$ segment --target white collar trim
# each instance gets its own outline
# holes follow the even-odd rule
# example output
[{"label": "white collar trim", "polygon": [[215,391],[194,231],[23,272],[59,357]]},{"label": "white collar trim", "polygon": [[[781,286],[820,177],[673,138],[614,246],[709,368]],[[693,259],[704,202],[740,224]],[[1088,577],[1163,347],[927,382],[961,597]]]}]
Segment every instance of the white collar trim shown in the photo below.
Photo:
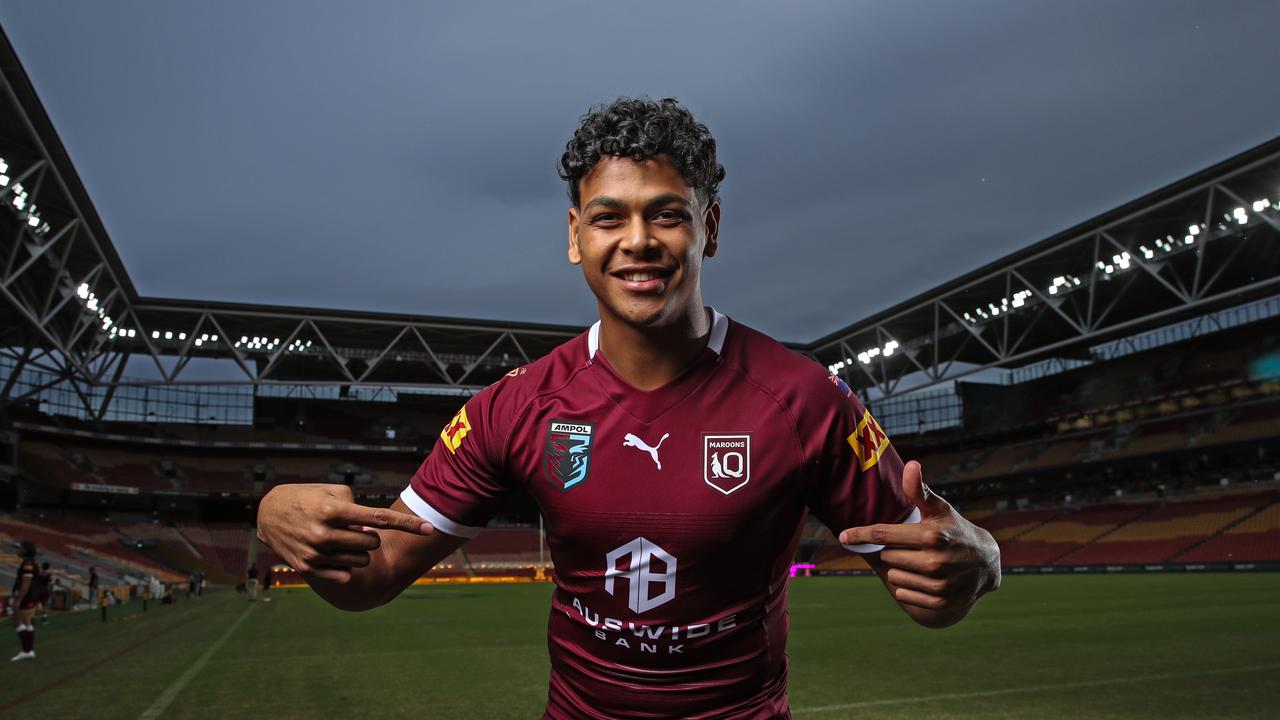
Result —
[{"label": "white collar trim", "polygon": [[[712,315],[712,324],[707,347],[718,355],[722,354],[723,346],[728,332],[728,317],[711,308]],[[600,322],[598,321],[590,327],[588,334],[588,359],[593,359],[599,347]]]}]

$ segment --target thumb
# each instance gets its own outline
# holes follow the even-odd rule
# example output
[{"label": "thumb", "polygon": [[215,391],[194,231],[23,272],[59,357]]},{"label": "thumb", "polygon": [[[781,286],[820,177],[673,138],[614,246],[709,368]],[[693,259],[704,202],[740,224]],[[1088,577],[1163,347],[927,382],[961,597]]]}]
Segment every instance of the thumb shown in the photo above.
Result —
[{"label": "thumb", "polygon": [[921,464],[914,460],[906,463],[903,470],[902,479],[903,492],[910,503],[920,509],[922,519],[938,515],[944,514],[950,510],[950,505],[942,498],[928,488],[923,481]]}]

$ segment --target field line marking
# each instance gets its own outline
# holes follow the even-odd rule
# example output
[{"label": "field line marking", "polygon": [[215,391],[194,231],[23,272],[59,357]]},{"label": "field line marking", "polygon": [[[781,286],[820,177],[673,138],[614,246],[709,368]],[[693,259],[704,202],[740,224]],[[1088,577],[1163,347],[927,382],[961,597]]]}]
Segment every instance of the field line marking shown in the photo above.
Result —
[{"label": "field line marking", "polygon": [[0,715],[22,703],[30,700],[66,682],[79,677],[108,662],[124,655],[188,622],[190,616],[202,608],[210,607],[214,605],[204,605],[188,609],[178,616],[180,619],[136,642],[93,662],[86,666],[62,676],[44,686],[12,699],[0,705]]},{"label": "field line marking", "polygon": [[1085,681],[1079,681],[978,691],[883,699],[811,707],[793,708],[792,713],[810,713],[932,701],[992,697],[1055,690],[1081,688],[1185,678],[1280,669],[1280,663],[1271,663],[1230,668],[1204,669],[1195,671],[1146,675]]},{"label": "field line marking", "polygon": [[139,716],[139,720],[154,720],[160,717],[177,696],[194,677],[201,671],[211,658],[225,643],[246,618],[255,605],[249,604],[235,621],[228,628],[180,677],[167,687],[155,701]]}]

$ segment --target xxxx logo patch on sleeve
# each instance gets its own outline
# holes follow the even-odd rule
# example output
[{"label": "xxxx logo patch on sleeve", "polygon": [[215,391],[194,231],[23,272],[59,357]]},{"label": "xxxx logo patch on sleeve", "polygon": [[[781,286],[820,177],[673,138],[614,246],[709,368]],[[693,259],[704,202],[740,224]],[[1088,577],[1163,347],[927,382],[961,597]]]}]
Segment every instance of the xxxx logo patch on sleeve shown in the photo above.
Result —
[{"label": "xxxx logo patch on sleeve", "polygon": [[853,433],[848,436],[847,440],[859,462],[861,470],[865,472],[875,466],[883,453],[889,446],[889,440],[886,434],[868,410],[865,410]]},{"label": "xxxx logo patch on sleeve", "polygon": [[466,435],[471,429],[471,425],[467,417],[465,405],[457,413],[441,432],[441,439],[452,454],[456,453]]}]

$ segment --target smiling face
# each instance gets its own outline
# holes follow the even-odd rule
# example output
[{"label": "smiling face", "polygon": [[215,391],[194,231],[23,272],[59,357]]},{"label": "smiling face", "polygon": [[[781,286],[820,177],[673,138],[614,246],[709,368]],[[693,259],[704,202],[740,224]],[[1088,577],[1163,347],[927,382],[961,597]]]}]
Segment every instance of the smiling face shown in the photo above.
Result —
[{"label": "smiling face", "polygon": [[703,258],[713,256],[717,249],[720,208],[718,202],[704,208],[695,190],[686,184],[678,169],[663,155],[637,162],[629,158],[605,156],[579,182],[580,206],[569,209],[569,262],[581,266],[588,285],[596,297],[602,319],[609,317],[636,327],[658,327],[677,322],[702,310],[700,275]]}]

